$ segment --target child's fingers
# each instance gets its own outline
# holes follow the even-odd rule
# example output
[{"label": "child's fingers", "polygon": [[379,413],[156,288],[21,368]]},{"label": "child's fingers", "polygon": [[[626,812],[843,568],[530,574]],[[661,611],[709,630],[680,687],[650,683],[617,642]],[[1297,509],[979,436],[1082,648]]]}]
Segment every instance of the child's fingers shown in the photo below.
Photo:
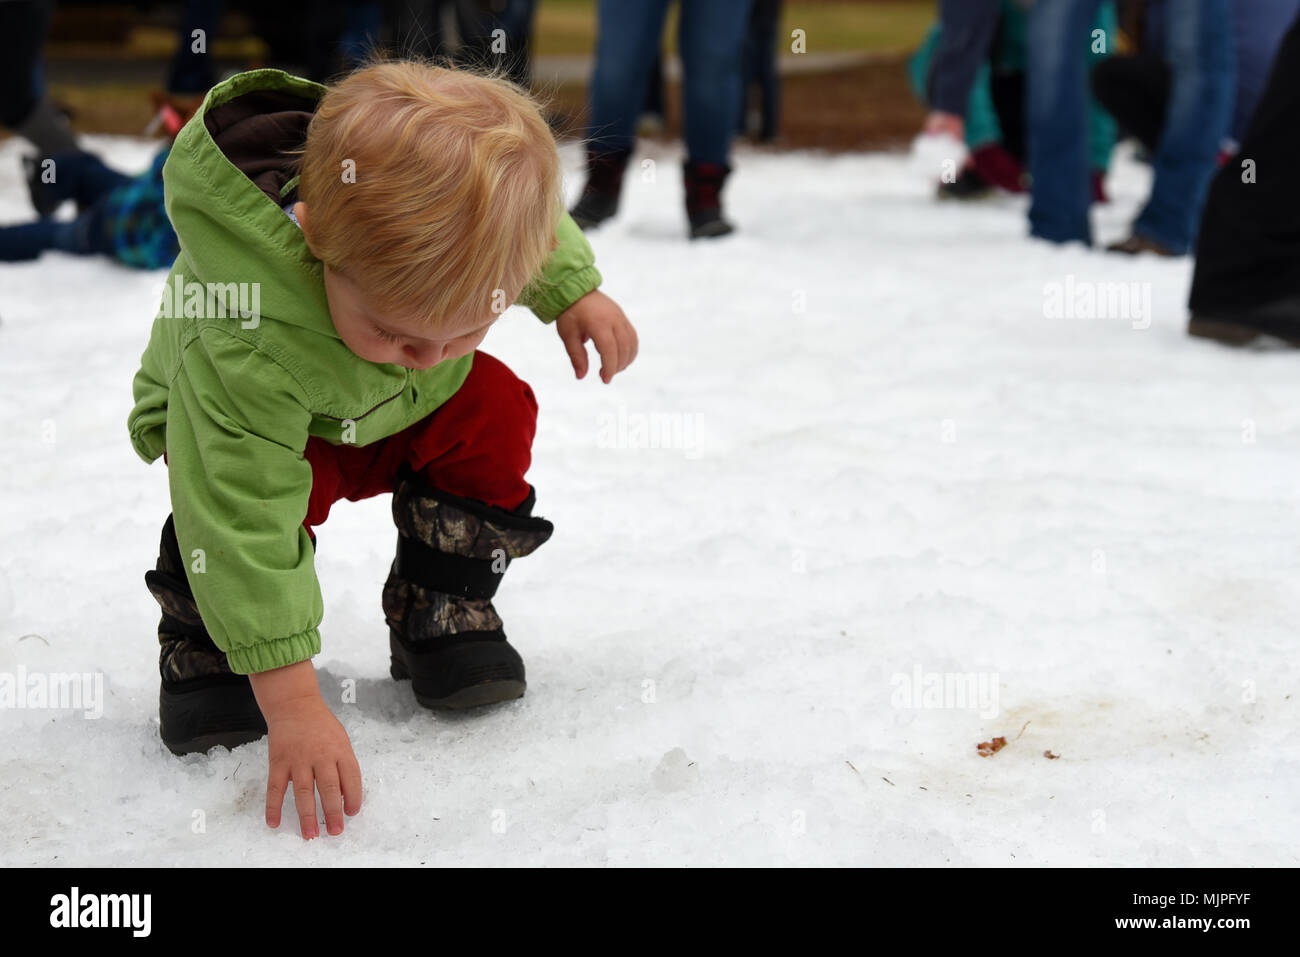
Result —
[{"label": "child's fingers", "polygon": [[578,379],[583,378],[587,371],[587,355],[585,347],[585,339],[579,331],[578,330],[561,331],[561,338],[568,354]]},{"label": "child's fingers", "polygon": [[601,367],[600,374],[603,382],[608,383],[619,370],[619,344],[613,330],[609,328],[599,328],[592,333],[592,339],[601,358]]},{"label": "child's fingers", "polygon": [[617,371],[622,371],[628,367],[635,358],[638,350],[636,331],[628,324],[621,326],[618,334],[622,363]]},{"label": "child's fingers", "polygon": [[350,816],[359,813],[362,801],[362,779],[359,766],[354,755],[350,759],[339,763],[338,767],[344,799],[344,813]]},{"label": "child's fingers", "polygon": [[336,764],[332,762],[314,768],[317,788],[320,794],[321,806],[325,819],[327,833],[333,835],[343,832],[342,796]]},{"label": "child's fingers", "polygon": [[299,766],[292,773],[294,800],[300,823],[301,832],[304,839],[310,839],[318,836],[314,781],[311,766]]},{"label": "child's fingers", "polygon": [[281,818],[281,811],[289,777],[287,764],[271,765],[268,775],[268,784],[266,800],[266,821],[269,827],[275,828],[279,826]]}]

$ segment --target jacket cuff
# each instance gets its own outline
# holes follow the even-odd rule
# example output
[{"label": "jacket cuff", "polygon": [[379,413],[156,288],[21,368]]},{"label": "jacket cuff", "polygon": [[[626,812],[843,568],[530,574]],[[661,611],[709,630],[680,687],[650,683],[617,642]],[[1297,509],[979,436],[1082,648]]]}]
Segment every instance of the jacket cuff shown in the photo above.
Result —
[{"label": "jacket cuff", "polygon": [[545,291],[536,296],[536,300],[531,306],[532,311],[543,323],[551,323],[581,298],[599,287],[603,281],[601,274],[593,264],[574,271],[561,282],[543,287]]},{"label": "jacket cuff", "polygon": [[320,653],[321,646],[318,628],[312,628],[298,634],[278,639],[274,639],[249,647],[230,649],[227,653],[228,664],[232,672],[246,674],[263,672],[305,661]]}]

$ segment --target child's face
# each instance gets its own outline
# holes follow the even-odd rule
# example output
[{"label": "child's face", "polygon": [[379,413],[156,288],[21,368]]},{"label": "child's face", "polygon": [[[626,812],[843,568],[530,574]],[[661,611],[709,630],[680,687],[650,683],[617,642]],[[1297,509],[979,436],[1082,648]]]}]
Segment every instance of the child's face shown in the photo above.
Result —
[{"label": "child's face", "polygon": [[351,280],[326,266],[324,273],[325,286],[333,324],[344,344],[359,357],[375,363],[390,363],[413,369],[423,369],[472,353],[482,341],[496,316],[480,322],[441,330],[431,336],[427,328],[406,318],[375,313],[366,305],[364,294]]},{"label": "child's face", "polygon": [[[368,306],[365,295],[352,280],[324,266],[324,283],[333,324],[344,344],[356,355],[371,362],[398,365],[411,369],[426,369],[442,362],[468,355],[481,343],[497,315],[440,329],[432,336],[426,326],[411,318],[372,311]],[[307,207],[299,201],[293,209],[310,248],[310,222]]]}]

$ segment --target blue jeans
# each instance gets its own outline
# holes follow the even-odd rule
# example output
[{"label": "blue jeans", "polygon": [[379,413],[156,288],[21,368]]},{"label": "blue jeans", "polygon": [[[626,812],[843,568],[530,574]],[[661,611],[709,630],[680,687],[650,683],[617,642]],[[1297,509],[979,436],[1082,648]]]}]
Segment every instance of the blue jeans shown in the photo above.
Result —
[{"label": "blue jeans", "polygon": [[[1166,25],[1166,57],[1170,65],[1173,91],[1163,136],[1154,160],[1155,181],[1149,202],[1135,223],[1134,231],[1180,254],[1190,249],[1208,185],[1214,173],[1217,149],[1231,122],[1235,81],[1229,0],[1183,0],[1170,9]],[[1030,215],[1031,235],[1054,242],[1091,241],[1086,111],[1088,50],[1093,41],[1090,26],[1100,0],[1036,0],[1029,16],[1029,158],[1034,191]]]},{"label": "blue jeans", "polygon": [[[738,125],[742,85],[742,56],[752,0],[681,0],[678,44],[682,62],[684,128],[688,158],[694,162],[727,164],[731,139]],[[659,49],[669,0],[599,0],[596,64],[589,94],[590,148],[599,153],[620,151],[634,146],[636,121],[647,94],[650,74]]]},{"label": "blue jeans", "polygon": [[58,153],[53,158],[53,182],[41,184],[41,188],[58,200],[75,199],[82,211],[76,219],[69,221],[44,219],[31,223],[0,228],[0,261],[19,261],[35,259],[45,250],[56,250],[83,255],[101,254],[112,255],[115,250],[104,226],[101,199],[118,186],[130,181],[128,177],[106,166],[96,155],[82,152]]}]

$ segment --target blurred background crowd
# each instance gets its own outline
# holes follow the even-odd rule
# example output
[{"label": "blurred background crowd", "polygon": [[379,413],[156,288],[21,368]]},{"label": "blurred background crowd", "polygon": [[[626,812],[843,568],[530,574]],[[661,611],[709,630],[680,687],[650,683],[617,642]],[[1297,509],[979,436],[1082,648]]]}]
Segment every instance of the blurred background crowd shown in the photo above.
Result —
[{"label": "blurred background crowd", "polygon": [[[1189,332],[1239,344],[1265,334],[1300,345],[1300,196],[1291,162],[1300,132],[1300,0],[422,0],[306,0],[106,3],[0,0],[0,127],[32,144],[19,171],[31,195],[33,220],[0,228],[0,260],[31,259],[48,249],[113,256],[128,265],[158,269],[177,252],[162,208],[161,171],[167,144],[213,84],[240,70],[273,65],[324,82],[376,52],[437,57],[503,71],[542,94],[558,137],[583,141],[587,175],[571,214],[587,230],[614,217],[638,135],[684,141],[681,175],[688,237],[708,240],[734,231],[722,199],[738,137],[760,149],[897,150],[919,134],[939,145],[935,194],[955,207],[1001,193],[1029,194],[1028,233],[1043,242],[1092,244],[1089,209],[1107,201],[1107,174],[1116,142],[1132,138],[1153,170],[1151,193],[1127,237],[1106,247],[1113,255],[1196,256]],[[155,135],[163,144],[150,170],[113,170],[81,147],[77,133]],[[66,201],[76,202],[75,219],[53,215]],[[44,175],[51,159],[61,175]]]}]

